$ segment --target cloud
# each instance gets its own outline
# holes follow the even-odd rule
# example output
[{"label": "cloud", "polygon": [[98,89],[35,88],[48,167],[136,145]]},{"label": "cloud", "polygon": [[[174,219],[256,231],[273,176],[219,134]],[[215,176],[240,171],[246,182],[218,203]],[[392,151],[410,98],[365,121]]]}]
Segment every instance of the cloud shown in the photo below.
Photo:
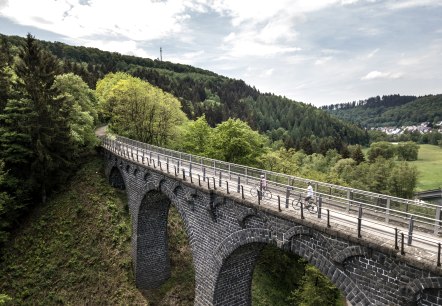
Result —
[{"label": "cloud", "polygon": [[388,7],[392,9],[405,9],[417,7],[426,7],[424,6],[433,7],[442,6],[442,2],[437,0],[404,0],[400,1],[388,2]]},{"label": "cloud", "polygon": [[382,79],[397,79],[401,77],[403,75],[400,73],[383,72],[377,71],[376,70],[368,73],[368,74],[361,78],[361,80],[365,80]]},{"label": "cloud", "polygon": [[[96,0],[85,1],[71,0],[42,0],[36,1],[20,0],[8,1],[7,6],[3,8],[0,14],[22,25],[32,26],[74,38],[85,38],[96,35],[115,37],[122,37],[132,40],[148,40],[157,39],[178,33],[183,30],[183,22],[191,17],[186,13],[189,2],[176,0],[170,1],[154,1],[134,0],[118,1]],[[198,8],[193,3],[189,8]]]}]

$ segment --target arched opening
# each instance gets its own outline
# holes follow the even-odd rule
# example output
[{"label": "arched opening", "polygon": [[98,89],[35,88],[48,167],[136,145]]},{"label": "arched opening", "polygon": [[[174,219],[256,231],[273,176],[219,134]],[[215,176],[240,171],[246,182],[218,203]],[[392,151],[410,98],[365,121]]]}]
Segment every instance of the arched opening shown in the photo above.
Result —
[{"label": "arched opening", "polygon": [[214,293],[214,305],[252,305],[256,306],[277,305],[346,305],[346,300],[340,290],[334,286],[330,279],[313,266],[308,264],[304,258],[288,251],[279,248],[270,243],[256,241],[240,245],[224,258],[217,277]]},{"label": "arched opening", "polygon": [[114,187],[123,190],[125,190],[126,187],[125,186],[124,180],[119,169],[115,166],[111,169],[109,177],[109,183]]},{"label": "arched opening", "polygon": [[152,305],[193,305],[195,294],[195,275],[191,250],[185,224],[179,212],[171,203],[170,199],[161,192],[153,190],[147,193],[142,200],[137,220],[136,266],[135,271],[137,288],[144,289],[142,292]]},{"label": "arched opening", "polygon": [[340,290],[332,283],[328,277],[323,274],[315,267],[311,265],[302,257],[290,252],[284,251],[272,245],[266,245],[263,249],[256,263],[253,275],[252,284],[252,305],[256,306],[267,305],[329,305],[333,306],[338,305],[346,305],[346,300]]}]

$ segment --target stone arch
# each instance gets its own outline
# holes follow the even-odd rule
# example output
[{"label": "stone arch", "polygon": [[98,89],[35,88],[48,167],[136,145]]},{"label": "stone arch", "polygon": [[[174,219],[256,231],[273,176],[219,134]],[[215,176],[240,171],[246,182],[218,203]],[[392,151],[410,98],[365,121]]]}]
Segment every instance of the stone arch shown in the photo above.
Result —
[{"label": "stone arch", "polygon": [[[373,305],[372,301],[368,298],[355,281],[338,265],[334,262],[334,258],[329,258],[325,256],[322,249],[317,247],[315,243],[320,243],[329,248],[330,244],[325,241],[320,241],[318,238],[322,236],[311,231],[309,235],[300,236],[296,237],[292,236],[291,252],[299,255],[303,257],[312,265],[319,269],[321,273],[328,277],[334,285],[342,291],[348,301],[353,305]],[[331,254],[334,250],[329,250]]]},{"label": "stone arch", "polygon": [[170,276],[170,263],[168,254],[167,235],[167,216],[169,209],[170,201],[167,196],[157,191],[153,190],[146,193],[141,202],[137,218],[136,236],[131,238],[136,240],[136,259],[134,260],[135,266],[135,277],[137,287],[142,289],[157,288],[167,280]]},{"label": "stone arch", "polygon": [[415,279],[406,286],[400,288],[397,296],[402,296],[404,299],[404,304],[409,305],[442,305],[442,277],[428,277],[426,278]]},{"label": "stone arch", "polygon": [[222,242],[214,253],[215,255],[215,268],[216,278],[214,287],[213,301],[213,305],[251,305],[251,286],[254,267],[263,247],[267,244],[275,244],[271,231],[267,229],[257,228],[248,228],[233,233]]},{"label": "stone arch", "polygon": [[368,253],[365,249],[360,246],[349,246],[339,252],[334,256],[333,261],[337,263],[342,265],[346,259],[356,256],[368,257]]},{"label": "stone arch", "polygon": [[111,185],[112,186],[119,189],[124,190],[126,189],[126,185],[125,177],[117,166],[113,166],[110,171],[108,180]]},{"label": "stone arch", "polygon": [[[180,216],[183,221],[187,237],[191,237],[191,232],[184,208],[175,195],[166,187],[170,182],[163,178],[159,186],[164,186],[167,188],[152,189],[148,190],[142,199],[139,207],[135,228],[132,235],[132,246],[137,250],[133,253],[134,259],[135,279],[137,287],[141,289],[145,289],[156,288],[163,284],[170,276],[171,272],[170,260],[168,252],[168,242],[167,227],[169,210],[171,204],[176,208]],[[193,247],[189,238],[190,246],[193,254]]]}]

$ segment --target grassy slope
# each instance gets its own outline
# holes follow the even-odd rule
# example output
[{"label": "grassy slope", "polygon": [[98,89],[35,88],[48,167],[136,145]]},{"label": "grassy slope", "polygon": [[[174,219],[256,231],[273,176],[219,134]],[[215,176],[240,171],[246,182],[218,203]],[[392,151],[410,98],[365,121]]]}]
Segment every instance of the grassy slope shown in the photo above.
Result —
[{"label": "grassy slope", "polygon": [[419,177],[417,187],[418,191],[434,189],[442,187],[442,148],[432,145],[420,145],[418,160],[410,163],[416,166],[419,172]]},{"label": "grassy slope", "polygon": [[[64,191],[52,197],[46,205],[35,210],[17,232],[12,242],[2,250],[3,260],[0,264],[0,305],[3,293],[12,298],[11,304],[62,304],[79,305],[86,304],[95,305],[100,304],[113,305],[117,304],[158,305],[193,305],[193,284],[193,271],[186,239],[180,219],[175,211],[171,209],[169,227],[177,228],[169,239],[181,241],[171,246],[171,258],[173,269],[171,279],[160,289],[142,293],[135,288],[130,255],[130,219],[127,211],[125,194],[110,187],[103,175],[101,158],[93,157],[78,172]],[[188,285],[185,289],[183,283]]]}]

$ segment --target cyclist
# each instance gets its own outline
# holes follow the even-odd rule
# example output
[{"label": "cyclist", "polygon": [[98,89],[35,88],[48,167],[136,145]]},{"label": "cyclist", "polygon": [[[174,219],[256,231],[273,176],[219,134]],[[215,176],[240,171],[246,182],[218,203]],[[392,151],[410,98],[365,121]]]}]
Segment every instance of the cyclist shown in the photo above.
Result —
[{"label": "cyclist", "polygon": [[266,190],[267,184],[266,180],[265,175],[261,175],[260,178],[260,186],[261,190]]},{"label": "cyclist", "polygon": [[305,202],[308,203],[309,203],[310,199],[312,199],[313,195],[313,188],[310,182],[308,182],[307,192],[307,196],[305,198]]}]

